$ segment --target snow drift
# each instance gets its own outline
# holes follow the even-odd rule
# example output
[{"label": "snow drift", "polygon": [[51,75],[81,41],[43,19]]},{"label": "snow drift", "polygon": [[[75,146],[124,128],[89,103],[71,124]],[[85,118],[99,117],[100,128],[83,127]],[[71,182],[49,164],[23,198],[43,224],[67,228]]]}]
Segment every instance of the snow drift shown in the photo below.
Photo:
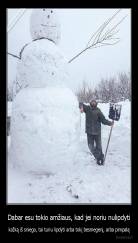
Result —
[{"label": "snow drift", "polygon": [[[68,204],[71,203],[107,204],[131,204],[131,103],[128,101],[119,103],[123,105],[120,120],[114,124],[105,165],[101,167],[97,165],[95,160],[89,153],[85,131],[85,114],[81,114],[81,131],[79,145],[79,149],[76,155],[72,159],[72,153],[68,154],[68,161],[70,161],[70,167],[66,166],[68,165],[65,159],[62,167],[55,173],[50,173],[42,171],[31,173],[25,173],[21,170],[9,167],[8,172],[8,203],[29,203],[27,204],[36,203],[40,204],[59,203],[64,203]],[[105,152],[110,129],[108,126],[102,126],[102,138],[103,152]],[[106,117],[108,117],[109,108],[109,104],[98,104],[99,107]],[[57,155],[55,160],[59,161],[58,155]]]}]

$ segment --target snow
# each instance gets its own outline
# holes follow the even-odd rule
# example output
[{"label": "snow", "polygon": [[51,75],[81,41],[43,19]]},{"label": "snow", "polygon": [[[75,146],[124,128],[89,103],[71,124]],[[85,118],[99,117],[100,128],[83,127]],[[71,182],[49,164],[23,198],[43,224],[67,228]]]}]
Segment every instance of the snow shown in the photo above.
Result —
[{"label": "snow", "polygon": [[67,71],[67,61],[60,50],[54,43],[50,41],[45,39],[40,39],[42,40],[37,40],[30,43],[25,47],[22,53],[22,57],[19,61],[17,65],[17,77],[18,87],[16,83],[15,82],[14,91],[14,96],[15,96],[20,86],[22,88],[20,89],[27,88],[41,88],[49,86],[57,87],[58,86],[66,86],[69,81],[69,77]]},{"label": "snow", "polygon": [[[93,204],[131,204],[131,124],[131,103],[128,101],[118,103],[122,104],[122,108],[120,120],[115,123],[113,129],[108,151],[105,164],[104,166],[98,166],[93,158],[89,153],[85,131],[85,114],[81,114],[81,129],[79,145],[79,149],[76,155],[72,159],[72,154],[68,154],[68,160],[70,163],[70,168],[65,159],[63,165],[58,170],[53,173],[48,171],[25,172],[9,163],[8,166],[8,203],[36,203],[41,204],[60,203],[73,204],[80,203],[84,204],[88,203]],[[105,151],[106,146],[110,130],[110,127],[102,125],[102,137],[103,151]],[[105,115],[108,118],[109,104],[98,104],[99,107]],[[63,124],[68,121],[64,117],[60,127],[61,130]],[[55,160],[59,160],[58,155]],[[73,123],[71,119],[69,123]],[[46,154],[46,148],[44,152]]]},{"label": "snow", "polygon": [[42,37],[47,38],[53,41],[54,41],[55,44],[59,44],[58,43],[60,39],[60,26],[59,22],[58,17],[54,10],[50,9],[36,9],[32,11],[32,13],[30,21],[30,31],[33,39],[39,39]]},{"label": "snow", "polygon": [[11,134],[12,138],[9,158],[10,163],[15,164],[25,170],[34,171],[50,171],[54,172],[58,170],[61,165],[66,164],[70,164],[71,161],[67,162],[68,155],[74,156],[74,152],[76,152],[78,142],[79,130],[79,115],[78,104],[77,99],[71,90],[67,88],[56,88],[50,87],[45,89],[41,88],[33,89],[24,89],[19,92],[16,96],[13,103],[12,107],[11,130]]},{"label": "snow", "polygon": [[[9,149],[8,156],[8,203],[88,203],[130,202],[130,167],[130,155],[129,151],[130,131],[129,127],[124,126],[127,116],[120,126],[115,125],[116,132],[110,145],[112,149],[109,153],[107,162],[104,167],[98,167],[93,159],[88,152],[86,137],[84,130],[85,116],[79,112],[77,97],[74,94],[68,87],[70,80],[67,69],[67,61],[62,53],[55,44],[57,44],[60,38],[60,26],[57,18],[53,10],[47,9],[34,9],[31,16],[30,28],[33,40],[32,42],[24,46],[21,52],[21,59],[17,64],[17,76],[13,86],[14,99],[12,105],[11,128],[11,137],[8,145]],[[103,130],[104,150],[108,139],[109,127]],[[107,111],[107,105],[102,105],[102,109]],[[130,115],[130,112],[127,105],[127,110]],[[123,103],[124,107],[127,104]]]},{"label": "snow", "polygon": [[8,106],[7,104],[8,108],[7,111],[8,109],[8,116],[11,116],[12,112],[12,102],[8,102]]},{"label": "snow", "polygon": [[[38,9],[33,11],[31,19],[31,26],[36,22],[35,34],[40,30],[41,35],[35,37],[40,38],[44,38],[35,40],[23,47],[21,54],[21,60],[18,61],[17,68],[17,81],[14,85],[14,100],[12,106],[11,129],[11,143],[9,151],[9,156],[8,160],[10,165],[23,170],[24,171],[54,173],[60,170],[63,166],[65,164],[67,171],[72,164],[78,149],[79,123],[79,114],[77,96],[66,86],[70,79],[66,69],[67,63],[61,51],[55,44],[55,31],[58,31],[58,26],[54,26],[54,22],[56,24],[57,20],[52,10]],[[41,31],[40,25],[46,25],[46,32]]]}]

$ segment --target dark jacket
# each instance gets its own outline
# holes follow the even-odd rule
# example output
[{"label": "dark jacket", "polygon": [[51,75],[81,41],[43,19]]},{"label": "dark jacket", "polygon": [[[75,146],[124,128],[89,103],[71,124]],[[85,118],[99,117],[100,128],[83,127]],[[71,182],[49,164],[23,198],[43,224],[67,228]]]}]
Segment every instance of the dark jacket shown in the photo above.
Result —
[{"label": "dark jacket", "polygon": [[105,125],[109,125],[109,126],[111,125],[111,121],[110,121],[106,119],[105,118],[103,114],[99,108],[97,107],[93,108],[90,106],[86,106],[88,105],[83,104],[83,111],[85,112],[86,116],[86,133],[94,135],[97,135],[101,133],[101,123]]}]

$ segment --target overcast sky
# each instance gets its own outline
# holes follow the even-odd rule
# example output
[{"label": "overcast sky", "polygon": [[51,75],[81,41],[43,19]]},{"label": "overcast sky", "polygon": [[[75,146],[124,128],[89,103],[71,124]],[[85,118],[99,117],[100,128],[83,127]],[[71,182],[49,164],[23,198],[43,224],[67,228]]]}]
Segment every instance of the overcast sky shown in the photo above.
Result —
[{"label": "overcast sky", "polygon": [[[123,16],[127,15],[127,16],[117,29],[120,30],[116,37],[120,37],[120,41],[118,44],[111,46],[107,46],[90,50],[89,50],[83,54],[71,63],[67,65],[69,65],[69,71],[71,76],[70,81],[69,87],[76,90],[81,84],[83,80],[87,80],[94,88],[102,78],[107,78],[114,75],[117,75],[118,72],[125,71],[127,72],[130,71],[131,63],[131,9],[122,9],[118,15],[113,22],[113,25],[120,21]],[[91,36],[98,28],[101,24],[115,13],[118,9],[55,9],[59,17],[61,25],[61,41],[59,44],[60,50],[64,53],[65,57],[69,60],[80,51],[85,48],[87,43]],[[11,31],[9,31],[7,35],[8,39],[8,51],[14,54],[18,55],[23,45],[31,41],[30,28],[29,24],[30,16],[32,9],[28,9],[23,16]],[[8,79],[13,80],[16,75],[16,59],[8,55]],[[7,14],[8,25],[20,9],[8,9]]]}]

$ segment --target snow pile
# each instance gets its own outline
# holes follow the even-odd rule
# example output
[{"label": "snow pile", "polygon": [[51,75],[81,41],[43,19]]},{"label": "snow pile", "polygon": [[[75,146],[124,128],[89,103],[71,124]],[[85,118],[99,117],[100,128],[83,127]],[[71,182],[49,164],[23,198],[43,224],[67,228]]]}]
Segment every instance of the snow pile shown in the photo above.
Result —
[{"label": "snow pile", "polygon": [[18,167],[20,167],[24,170],[33,171],[45,171],[56,172],[60,167],[64,165],[66,169],[72,164],[72,160],[69,160],[74,157],[77,150],[79,131],[79,114],[77,98],[75,97],[73,93],[70,89],[66,88],[52,88],[22,89],[17,95],[14,100],[13,105],[11,124],[11,131],[12,137],[10,150],[9,157],[9,161]]},{"label": "snow pile", "polygon": [[[81,114],[81,134],[78,153],[73,158],[71,153],[68,154],[68,160],[65,159],[61,167],[55,173],[51,173],[48,171],[41,171],[29,173],[24,173],[23,171],[16,168],[9,168],[8,173],[8,203],[37,203],[41,204],[58,203],[79,203],[102,204],[131,203],[131,148],[130,150],[131,140],[130,138],[131,134],[130,124],[131,108],[131,103],[128,101],[125,102],[121,102],[122,106],[122,110],[120,120],[115,123],[113,129],[105,164],[104,166],[98,166],[95,160],[89,153],[85,131],[85,114]],[[110,126],[102,126],[102,135],[103,153],[105,150],[110,130]],[[108,119],[109,104],[99,104],[98,106]],[[71,116],[66,119],[64,116],[60,125],[60,130],[65,123],[68,125],[67,120],[72,124]],[[67,161],[70,161],[70,169],[67,165]],[[59,161],[58,153],[55,160]],[[65,104],[65,108],[70,109]],[[57,125],[53,123],[53,128]],[[33,137],[31,142],[35,141]],[[39,145],[43,146],[41,141]],[[47,151],[45,148],[44,155]],[[21,144],[21,141],[17,142]],[[38,115],[38,119],[40,119]]]},{"label": "snow pile", "polygon": [[41,37],[49,39],[55,42],[56,45],[59,42],[60,38],[60,26],[57,15],[56,14],[52,9],[36,9],[34,10],[33,10],[30,21],[30,29],[32,37],[35,41],[35,39],[40,39]]}]

